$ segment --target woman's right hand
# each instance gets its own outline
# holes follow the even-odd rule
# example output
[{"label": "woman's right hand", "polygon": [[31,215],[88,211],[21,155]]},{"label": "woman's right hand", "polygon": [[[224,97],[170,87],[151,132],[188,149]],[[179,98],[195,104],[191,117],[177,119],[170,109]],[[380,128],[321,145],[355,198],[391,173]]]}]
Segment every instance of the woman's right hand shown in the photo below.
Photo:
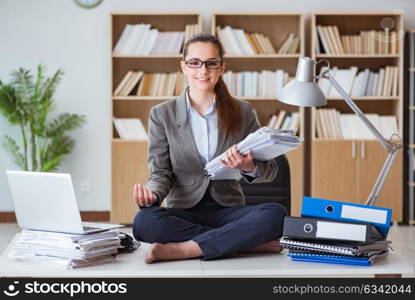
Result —
[{"label": "woman's right hand", "polygon": [[148,207],[150,206],[157,201],[156,195],[151,191],[141,184],[135,184],[133,188],[133,198],[136,204],[143,207]]}]

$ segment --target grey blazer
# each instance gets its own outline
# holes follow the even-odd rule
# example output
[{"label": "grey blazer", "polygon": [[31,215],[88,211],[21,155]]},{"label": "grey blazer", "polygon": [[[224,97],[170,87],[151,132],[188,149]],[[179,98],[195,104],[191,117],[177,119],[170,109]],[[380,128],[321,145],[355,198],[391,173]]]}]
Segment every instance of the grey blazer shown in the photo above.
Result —
[{"label": "grey blazer", "polygon": [[[204,166],[197,150],[187,116],[186,98],[184,93],[175,99],[164,102],[152,108],[150,112],[148,128],[149,137],[148,156],[149,178],[145,186],[156,195],[160,205],[164,199],[166,207],[183,209],[193,207],[201,200],[207,189],[215,201],[224,206],[232,206],[245,204],[244,196],[238,180],[211,180],[205,177]],[[249,133],[253,132],[259,128],[254,112],[248,102],[238,100],[243,123],[240,132],[234,136],[226,136],[219,131],[217,148],[214,157],[224,152],[232,146],[245,138]],[[260,175],[256,178],[241,174],[248,183],[255,183],[272,181],[277,173],[276,159],[263,162],[255,160]]]}]

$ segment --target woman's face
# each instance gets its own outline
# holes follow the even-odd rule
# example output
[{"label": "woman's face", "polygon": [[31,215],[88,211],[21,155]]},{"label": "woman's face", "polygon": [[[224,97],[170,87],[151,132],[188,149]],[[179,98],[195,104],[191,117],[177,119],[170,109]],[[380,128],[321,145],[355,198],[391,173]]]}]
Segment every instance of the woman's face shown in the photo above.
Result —
[{"label": "woman's face", "polygon": [[[193,89],[197,89],[207,91],[213,91],[216,84],[225,69],[225,64],[221,62],[218,50],[211,42],[196,42],[189,45],[187,54],[185,61],[181,61],[181,67],[183,72],[187,78],[189,86]],[[207,62],[200,66],[200,62],[204,62],[207,61]]]}]

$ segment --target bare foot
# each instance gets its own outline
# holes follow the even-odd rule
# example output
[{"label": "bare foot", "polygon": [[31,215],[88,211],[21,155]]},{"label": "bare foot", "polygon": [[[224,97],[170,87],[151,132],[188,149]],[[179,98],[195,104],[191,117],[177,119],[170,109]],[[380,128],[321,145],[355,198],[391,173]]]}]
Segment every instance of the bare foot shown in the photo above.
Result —
[{"label": "bare foot", "polygon": [[280,244],[279,241],[280,240],[273,240],[266,242],[254,247],[242,252],[255,253],[278,253],[282,251],[283,249]]},{"label": "bare foot", "polygon": [[193,241],[185,241],[187,242],[171,243],[162,244],[160,243],[153,243],[148,251],[145,259],[145,263],[149,264],[157,261],[174,260],[184,259],[198,257],[203,255],[202,251],[197,243]]},{"label": "bare foot", "polygon": [[145,263],[149,264],[153,262],[157,261],[157,257],[162,250],[163,252],[163,244],[155,243],[153,243],[148,251],[145,259]]}]

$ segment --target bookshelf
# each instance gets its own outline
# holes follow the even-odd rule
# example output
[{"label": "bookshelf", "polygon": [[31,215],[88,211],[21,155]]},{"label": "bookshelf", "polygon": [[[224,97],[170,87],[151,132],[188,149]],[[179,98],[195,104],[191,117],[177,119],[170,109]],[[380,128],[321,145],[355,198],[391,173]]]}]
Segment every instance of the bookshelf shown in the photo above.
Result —
[{"label": "bookshelf", "polygon": [[[305,55],[304,17],[302,13],[276,12],[214,12],[211,17],[211,34],[217,34],[216,29],[218,27],[223,28],[228,25],[232,28],[243,29],[245,33],[261,33],[268,37],[273,46],[277,51],[283,44],[289,34],[294,34],[299,37],[300,41],[297,49],[297,53],[285,54],[263,54],[243,55],[225,54],[224,59],[227,65],[227,71],[239,72],[250,71],[260,72],[264,70],[274,71],[278,69],[281,69],[288,73],[291,77],[295,75],[298,58]],[[236,96],[236,98],[248,101],[256,112],[261,126],[266,126],[270,120],[271,116],[277,109],[289,112],[298,112],[300,117],[300,125],[299,136],[305,137],[305,109],[284,104],[280,102],[274,97],[244,96]],[[301,204],[304,190],[304,176],[305,172],[304,165],[304,144],[301,147],[287,154],[290,165],[291,177],[291,215],[300,215]]]},{"label": "bookshelf", "polygon": [[405,93],[405,148],[405,161],[404,165],[406,166],[405,175],[405,194],[408,201],[407,205],[408,211],[408,222],[411,224],[415,224],[415,152],[415,30],[408,30],[406,34],[405,61],[405,82],[406,86]]},{"label": "bookshelf", "polygon": [[[169,54],[125,55],[115,54],[113,50],[127,24],[150,24],[161,32],[170,31],[184,31],[186,25],[197,24],[200,32],[202,22],[200,14],[191,12],[118,12],[110,14],[110,46],[111,52],[110,64],[111,122],[113,118],[140,118],[147,131],[149,111],[152,107],[166,100],[174,98],[174,96],[114,96],[114,90],[128,71],[133,70],[148,73],[175,72],[179,71],[180,54]],[[128,224],[132,222],[134,217],[138,210],[137,206],[132,199],[132,187],[136,182],[145,183],[148,177],[147,162],[147,141],[131,140],[120,139],[112,123],[111,128],[111,174],[112,196],[112,207],[110,215],[110,221]]]},{"label": "bookshelf", "polygon": [[[335,200],[359,203],[364,203],[369,195],[387,155],[381,145],[375,140],[365,140],[323,139],[317,136],[317,108],[311,108],[311,162],[310,175],[312,196]],[[363,31],[382,30],[381,24],[386,20],[394,24],[394,29],[400,35],[403,30],[403,15],[401,11],[366,12],[326,11],[311,13],[311,45],[312,57],[317,60],[324,58],[330,62],[330,66],[345,69],[355,65],[359,71],[368,68],[372,70],[388,66],[397,66],[399,82],[397,96],[369,96],[351,97],[365,114],[394,115],[397,119],[398,133],[403,139],[403,41],[401,37],[396,44],[395,54],[331,54],[317,53],[316,49],[318,41],[317,26],[337,26],[339,31],[340,35],[356,35]],[[403,155],[400,151],[387,178],[379,199],[376,205],[393,208],[393,221],[402,221],[403,193]],[[341,99],[329,98],[327,108],[333,108],[342,113],[353,114],[352,110]],[[321,64],[318,64],[316,72],[320,72]]]}]

